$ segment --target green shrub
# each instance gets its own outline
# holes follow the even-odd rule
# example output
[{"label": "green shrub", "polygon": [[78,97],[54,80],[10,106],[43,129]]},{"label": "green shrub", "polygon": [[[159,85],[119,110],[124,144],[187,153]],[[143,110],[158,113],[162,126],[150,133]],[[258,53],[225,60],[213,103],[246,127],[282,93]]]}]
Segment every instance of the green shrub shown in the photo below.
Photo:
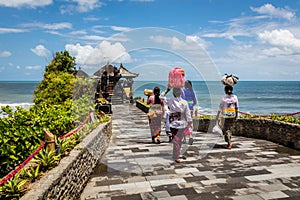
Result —
[{"label": "green shrub", "polygon": [[[95,82],[84,79],[76,79],[73,75],[75,71],[75,58],[71,57],[67,51],[57,53],[54,58],[45,69],[44,78],[34,92],[34,105],[27,110],[17,106],[15,113],[10,106],[3,106],[0,111],[5,112],[7,117],[0,119],[0,176],[3,177],[20,164],[32,153],[34,152],[44,139],[44,129],[47,129],[57,137],[64,135],[69,132],[84,121],[91,107],[94,107],[94,86]],[[32,181],[36,180],[40,175],[40,171],[46,171],[56,166],[60,158],[54,151],[50,152],[42,149],[34,159],[38,166],[23,170],[23,177]],[[57,140],[60,146],[63,155],[67,155],[69,151],[73,149],[75,145],[79,143],[86,134],[96,127],[99,123],[109,121],[111,117],[104,115],[93,123],[87,123],[82,130],[70,137],[62,140]],[[17,175],[0,188],[0,197],[7,198],[21,196],[24,192],[23,186],[28,180],[23,180]]]},{"label": "green shrub", "polygon": [[243,118],[249,119],[250,118],[257,118],[268,119],[280,121],[285,122],[297,124],[300,124],[300,118],[295,116],[285,116],[281,115],[272,114],[264,116],[256,115],[242,115],[238,117]]},{"label": "green shrub", "polygon": [[25,179],[21,179],[20,177],[20,173],[18,173],[4,185],[1,187],[0,188],[0,198],[3,199],[11,199],[22,196],[22,195],[25,191],[24,184],[26,184],[28,181]]},{"label": "green shrub", "polygon": [[24,168],[22,172],[23,176],[31,182],[33,182],[40,177],[41,173],[40,172],[40,165],[36,165],[38,166],[28,168]]},{"label": "green shrub", "polygon": [[[270,115],[265,116],[255,115],[239,115],[239,118],[248,119],[257,119],[255,118],[268,119],[275,120],[285,122],[297,124],[300,124],[300,118],[295,116],[285,116],[272,114]],[[208,115],[206,116],[195,116],[192,118],[201,119],[213,119],[216,117],[212,115]]]},{"label": "green shrub", "polygon": [[[12,113],[12,109],[7,106],[1,108],[3,112],[7,113],[9,117],[0,118],[0,168],[1,166],[0,176],[3,177],[27,158],[40,144],[43,139],[44,131],[45,128],[49,129],[53,134],[58,136],[63,135],[71,130],[75,127],[72,105],[72,97],[73,87],[75,80],[74,74],[75,68],[75,58],[71,57],[68,52],[64,51],[65,52],[56,53],[56,55],[46,68],[43,79],[34,92],[34,104],[28,111],[18,106],[14,113]],[[84,113],[85,117],[88,113]]]},{"label": "green shrub", "polygon": [[272,121],[273,120],[281,121],[285,122],[297,124],[300,124],[300,119],[299,117],[289,116],[277,116],[273,114],[271,116]]},{"label": "green shrub", "polygon": [[34,160],[40,167],[41,171],[46,171],[50,169],[51,169],[56,166],[60,158],[60,155],[56,155],[56,152],[54,151],[50,151],[43,149],[35,156],[35,160]]}]

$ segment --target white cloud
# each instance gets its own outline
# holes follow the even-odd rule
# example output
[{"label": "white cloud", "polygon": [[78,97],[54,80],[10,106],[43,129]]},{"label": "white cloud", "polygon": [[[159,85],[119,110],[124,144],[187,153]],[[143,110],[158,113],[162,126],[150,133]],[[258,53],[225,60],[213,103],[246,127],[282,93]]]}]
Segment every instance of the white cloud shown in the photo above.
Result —
[{"label": "white cloud", "polygon": [[131,60],[130,55],[127,53],[125,48],[121,43],[117,42],[113,44],[109,43],[111,42],[103,41],[99,46],[98,48],[101,49],[102,53],[103,53],[103,57],[109,59],[110,61],[119,62],[124,62],[124,63],[132,61]]},{"label": "white cloud", "polygon": [[13,54],[11,52],[7,51],[3,51],[1,52],[0,53],[0,57],[9,57]]},{"label": "white cloud", "polygon": [[37,45],[35,48],[31,49],[32,52],[41,57],[47,57],[52,53],[42,45]]},{"label": "white cloud", "polygon": [[113,26],[111,26],[111,29],[115,31],[119,31],[123,32],[124,31],[128,31],[133,30],[131,28],[127,27]]},{"label": "white cloud", "polygon": [[63,23],[59,23],[49,24],[44,24],[43,28],[53,30],[66,29],[70,29],[72,28],[72,24],[70,23],[66,23],[67,22]]},{"label": "white cloud", "polygon": [[226,21],[209,21],[212,23],[215,30],[207,31],[206,33],[202,33],[202,37],[215,38],[225,38],[237,42],[238,37],[246,38],[245,37],[251,38],[252,37],[256,37],[257,33],[265,30],[272,30],[281,27],[281,28],[288,25],[284,24],[279,21],[273,18],[281,18],[291,20],[295,18],[295,13],[283,8],[276,8],[270,4],[266,4],[258,8],[250,7],[252,11],[264,15],[256,16],[243,16],[238,18],[234,18]]},{"label": "white cloud", "polygon": [[63,36],[61,37],[65,36],[61,33],[57,31],[48,30],[50,31],[44,31],[47,33],[58,36]]},{"label": "white cloud", "polygon": [[33,8],[46,6],[51,4],[54,2],[51,0],[1,0],[0,2],[0,6],[9,7],[19,8],[22,7],[28,7]]},{"label": "white cloud", "polygon": [[62,22],[60,23],[47,24],[41,23],[33,23],[23,24],[24,27],[31,27],[35,28],[36,27],[45,29],[50,30],[55,30],[66,29],[70,29],[72,28],[72,24],[67,22]]},{"label": "white cloud", "polygon": [[77,30],[79,31],[73,31],[69,33],[72,35],[85,35],[88,33],[84,30]]},{"label": "white cloud", "polygon": [[262,54],[266,56],[273,57],[277,55],[287,55],[292,53],[291,50],[286,49],[286,50],[281,49],[277,47],[270,47],[272,48],[267,48],[262,50]]},{"label": "white cloud", "polygon": [[71,0],[70,2],[76,3],[75,4],[70,4],[61,6],[61,12],[62,14],[67,13],[73,13],[74,11],[75,10],[82,13],[85,12],[87,12],[93,10],[102,6],[104,4],[99,0]]},{"label": "white cloud", "polygon": [[20,33],[27,32],[27,30],[22,29],[8,28],[0,28],[0,34],[13,33]]},{"label": "white cloud", "polygon": [[95,35],[85,35],[87,36],[83,36],[82,39],[87,40],[101,41],[107,38],[101,36]]},{"label": "white cloud", "polygon": [[266,31],[262,32],[258,34],[258,37],[262,43],[271,45],[272,46],[268,52],[268,54],[275,53],[277,53],[273,55],[280,54],[287,54],[291,55],[293,54],[300,53],[300,39],[296,38],[295,35],[288,30],[278,29],[280,30]]},{"label": "white cloud", "polygon": [[250,28],[246,29],[242,29],[242,27],[238,28],[233,29],[235,30],[231,30],[229,29],[224,32],[212,33],[207,33],[202,35],[203,37],[212,38],[225,38],[234,41],[236,41],[236,37],[247,37],[251,36],[251,34],[252,30]]},{"label": "white cloud", "polygon": [[294,46],[299,48],[300,46],[300,39],[298,39],[288,30],[278,29],[280,30],[266,31],[262,32],[258,34],[259,37],[263,42],[273,44],[271,45],[286,46]]},{"label": "white cloud", "polygon": [[92,31],[96,33],[101,34],[106,33],[102,30],[98,30],[101,29],[105,26],[101,26],[97,25],[92,27]]},{"label": "white cloud", "polygon": [[84,17],[83,20],[88,21],[98,21],[101,19],[97,17]]},{"label": "white cloud", "polygon": [[200,45],[202,48],[206,48],[209,44],[199,37],[197,36],[186,36],[185,40],[181,40],[176,37],[156,36],[152,36],[149,38],[155,42],[163,44],[167,44],[173,49],[178,50],[180,49],[191,50],[199,48]]},{"label": "white cloud", "polygon": [[150,36],[150,39],[155,42],[158,43],[165,44],[169,45],[172,49],[181,49],[185,47],[186,45],[184,41],[180,40],[176,37],[170,37],[155,35],[157,36]]},{"label": "white cloud", "polygon": [[131,61],[131,57],[130,56],[126,51],[122,44],[118,42],[113,44],[110,43],[110,42],[104,41],[97,46],[95,47],[90,46],[92,45],[87,45],[83,46],[80,44],[72,45],[74,44],[67,44],[65,47],[66,50],[69,51],[72,56],[76,57],[76,63],[82,65],[93,65],[97,66],[101,64],[108,62],[106,61],[113,62],[119,62],[126,63]]},{"label": "white cloud", "polygon": [[[214,62],[223,73],[235,73],[247,79],[268,80],[277,77],[277,74],[281,74],[282,69],[291,74],[299,69],[300,51],[300,33],[299,24],[294,12],[287,8],[276,8],[270,4],[255,8],[251,7],[251,11],[256,12],[253,16],[248,16],[244,15],[238,18],[231,19],[224,21],[217,21],[212,24],[213,30],[202,30],[202,33],[198,33],[201,37],[218,38],[222,38],[232,40],[225,43],[221,39],[215,40],[211,39],[213,46],[209,48],[209,53]],[[266,72],[270,72],[270,76],[262,74]],[[299,80],[294,74],[292,79]]]},{"label": "white cloud", "polygon": [[111,33],[111,30],[118,32],[125,32],[133,30],[133,29],[128,27],[114,26],[107,26],[95,25],[97,26],[93,26],[92,29],[95,33],[103,34],[104,33],[107,31],[110,31]]},{"label": "white cloud", "polygon": [[207,42],[198,36],[192,35],[194,36],[187,36],[186,39],[187,43],[196,43],[200,46],[205,49],[209,46],[210,46],[210,43]]},{"label": "white cloud", "polygon": [[25,66],[25,69],[32,70],[38,70],[42,68],[41,66],[37,65],[35,66]]},{"label": "white cloud", "polygon": [[102,6],[102,3],[98,0],[73,0],[73,2],[78,3],[77,8],[79,12],[86,12]]},{"label": "white cloud", "polygon": [[275,7],[271,4],[266,4],[262,6],[257,8],[253,7],[251,7],[251,10],[260,14],[266,14],[272,17],[283,18],[289,20],[293,19],[295,17],[295,13],[287,9],[281,8],[277,8]]}]

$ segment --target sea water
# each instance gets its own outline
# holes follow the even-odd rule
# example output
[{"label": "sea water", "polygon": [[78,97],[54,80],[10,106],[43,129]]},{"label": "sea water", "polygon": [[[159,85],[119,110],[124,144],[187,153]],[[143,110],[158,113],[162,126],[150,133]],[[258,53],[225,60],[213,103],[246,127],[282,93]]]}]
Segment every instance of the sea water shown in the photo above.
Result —
[{"label": "sea water", "polygon": [[[243,112],[254,114],[283,114],[299,112],[300,110],[300,81],[240,81],[234,86],[233,93],[238,96],[239,104],[239,110]],[[202,81],[192,81],[192,85],[197,97],[199,112],[205,114],[216,114],[218,106],[211,104],[212,99],[219,101],[222,95],[224,95],[224,86],[221,82],[209,83]],[[160,87],[162,91],[166,89],[167,82],[158,82],[154,83],[144,82],[134,82],[137,87],[135,93],[135,97],[140,96],[143,98],[148,98],[143,93],[143,89],[152,89],[156,86]],[[209,85],[213,85],[222,92],[215,93],[209,89]],[[220,95],[216,97],[211,95],[212,93]]]},{"label": "sea water", "polygon": [[[15,108],[19,106],[24,108],[27,109],[33,104],[33,94],[38,84],[38,82],[1,82],[0,80],[0,107],[9,105],[8,106],[12,107],[13,111]],[[0,117],[3,116],[3,113],[0,113]]]}]

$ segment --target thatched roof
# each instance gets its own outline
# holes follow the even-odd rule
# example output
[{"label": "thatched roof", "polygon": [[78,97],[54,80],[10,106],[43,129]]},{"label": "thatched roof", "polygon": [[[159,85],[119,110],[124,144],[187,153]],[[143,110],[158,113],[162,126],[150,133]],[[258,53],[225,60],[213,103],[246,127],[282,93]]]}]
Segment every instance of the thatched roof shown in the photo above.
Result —
[{"label": "thatched roof", "polygon": [[76,77],[87,78],[89,77],[89,75],[81,69],[79,69],[76,73]]},{"label": "thatched roof", "polygon": [[125,67],[123,67],[122,63],[119,68],[120,73],[122,78],[134,78],[138,76],[139,74],[128,71]]},{"label": "thatched roof", "polygon": [[[134,78],[138,76],[138,75],[139,74],[135,73],[129,71],[121,64],[118,70],[119,70],[120,73],[122,78]],[[110,64],[106,64],[93,74],[94,75],[90,77],[93,78],[101,78],[102,75],[105,70],[107,71],[110,67],[115,67]]]}]

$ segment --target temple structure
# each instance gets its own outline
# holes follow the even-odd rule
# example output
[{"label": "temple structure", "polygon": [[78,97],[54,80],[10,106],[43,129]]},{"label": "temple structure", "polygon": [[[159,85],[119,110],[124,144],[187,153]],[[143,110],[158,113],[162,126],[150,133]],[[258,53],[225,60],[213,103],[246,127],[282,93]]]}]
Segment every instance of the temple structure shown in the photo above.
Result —
[{"label": "temple structure", "polygon": [[93,78],[97,78],[98,79],[98,83],[95,97],[98,98],[104,98],[110,102],[113,103],[117,104],[125,102],[123,101],[133,99],[133,87],[132,89],[133,83],[133,78],[137,77],[139,75],[136,73],[131,72],[122,65],[122,62],[118,68],[108,63],[106,65],[102,67],[97,71],[93,74]]}]

